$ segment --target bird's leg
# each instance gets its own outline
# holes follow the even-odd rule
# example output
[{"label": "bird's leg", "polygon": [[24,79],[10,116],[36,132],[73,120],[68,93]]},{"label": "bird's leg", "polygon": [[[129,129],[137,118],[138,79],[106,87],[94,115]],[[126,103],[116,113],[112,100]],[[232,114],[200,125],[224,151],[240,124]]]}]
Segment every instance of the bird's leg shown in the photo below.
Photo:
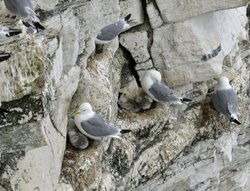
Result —
[{"label": "bird's leg", "polygon": [[22,21],[25,26],[27,27],[31,27],[31,26],[28,22]]},{"label": "bird's leg", "polygon": [[38,22],[35,22],[33,23],[36,28],[37,32],[39,32],[39,28],[41,30],[44,30],[46,28],[43,26]]}]

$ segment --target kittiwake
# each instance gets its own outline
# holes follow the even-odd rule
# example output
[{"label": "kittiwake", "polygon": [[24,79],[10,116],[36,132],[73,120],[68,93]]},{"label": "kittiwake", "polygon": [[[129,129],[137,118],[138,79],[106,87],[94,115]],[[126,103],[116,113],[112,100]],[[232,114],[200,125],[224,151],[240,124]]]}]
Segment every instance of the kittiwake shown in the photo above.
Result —
[{"label": "kittiwake", "polygon": [[4,0],[5,5],[8,11],[12,14],[21,18],[23,22],[26,26],[32,26],[36,28],[38,32],[39,29],[46,29],[40,24],[40,20],[37,16],[33,8],[32,1],[30,0]]},{"label": "kittiwake", "polygon": [[17,35],[23,32],[22,31],[21,29],[11,29],[4,26],[0,25],[0,39],[2,39],[13,36]]},{"label": "kittiwake", "polygon": [[95,40],[95,43],[98,44],[105,44],[110,42],[115,38],[122,32],[128,28],[130,26],[129,23],[131,15],[132,14],[128,14],[125,18],[121,19],[114,23],[106,26],[103,28],[101,30],[97,36]]},{"label": "kittiwake", "polygon": [[191,99],[179,97],[173,93],[173,91],[162,81],[162,77],[160,72],[154,69],[149,69],[151,70],[147,70],[142,78],[141,83],[142,87],[144,90],[154,101],[159,102],[176,102],[180,103],[192,101]]},{"label": "kittiwake", "polygon": [[70,143],[71,143],[71,145],[78,149],[84,149],[88,147],[89,143],[88,138],[80,132],[76,126],[74,121],[73,119],[69,119],[68,122],[67,127],[67,131]]},{"label": "kittiwake", "polygon": [[233,122],[239,125],[241,124],[238,120],[237,116],[238,108],[236,93],[234,91],[232,87],[229,83],[229,81],[227,77],[221,76],[219,79],[214,91],[213,95],[212,93],[212,98],[213,104],[217,111],[221,112],[224,115],[228,118]]},{"label": "kittiwake", "polygon": [[0,52],[0,62],[7,60],[11,57],[11,54],[10,53]]},{"label": "kittiwake", "polygon": [[112,127],[108,124],[92,110],[92,106],[88,103],[86,102],[81,104],[78,110],[74,113],[74,117],[75,123],[80,132],[92,139],[100,139],[104,137],[121,138],[121,134],[131,132],[131,130],[127,129],[120,129]]}]

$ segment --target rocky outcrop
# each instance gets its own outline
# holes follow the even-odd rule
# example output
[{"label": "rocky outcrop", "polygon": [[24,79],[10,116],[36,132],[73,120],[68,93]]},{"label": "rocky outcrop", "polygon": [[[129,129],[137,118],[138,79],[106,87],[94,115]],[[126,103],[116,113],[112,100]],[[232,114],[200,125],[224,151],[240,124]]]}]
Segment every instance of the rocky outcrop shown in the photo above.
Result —
[{"label": "rocky outcrop", "polygon": [[[80,67],[73,63],[69,63],[74,55],[75,62],[78,55],[78,51],[77,46],[73,46],[78,39],[66,43],[73,48],[69,51],[63,46],[65,42],[63,36],[72,36],[69,30],[57,30],[69,24],[60,23],[60,18],[57,14],[53,22],[58,22],[60,26],[58,28],[51,22],[52,18],[49,18],[45,23],[47,30],[38,33],[34,36],[26,33],[25,27],[16,20],[1,17],[2,25],[19,27],[23,29],[23,34],[1,41],[0,49],[3,51],[11,52],[11,58],[5,62],[1,62],[1,89],[3,90],[0,96],[3,108],[10,110],[10,113],[1,116],[1,123],[0,134],[1,138],[0,155],[1,159],[0,182],[0,190],[55,190],[57,186],[61,168],[65,147],[66,135],[67,113],[71,99],[77,87],[79,79]],[[75,22],[68,22],[73,26]]]},{"label": "rocky outcrop", "polygon": [[162,18],[165,23],[181,21],[185,20],[188,18],[195,17],[205,13],[219,11],[217,10],[222,10],[240,7],[240,6],[244,6],[247,2],[244,0],[225,0],[219,1],[213,0],[209,1],[205,0],[202,0],[198,2],[196,1],[189,1],[171,0],[167,3],[166,4],[164,0],[156,0],[156,4],[160,12]]},{"label": "rocky outcrop", "polygon": [[[0,20],[3,25],[22,28],[23,34],[0,41],[0,51],[12,52],[9,60],[0,63],[1,73],[0,86],[3,90],[0,96],[2,107],[12,112],[0,116],[0,190],[49,190],[65,191],[100,190],[201,190],[250,190],[249,163],[250,159],[249,150],[249,94],[250,84],[249,51],[250,45],[248,41],[246,7],[236,8],[246,5],[246,1],[170,1],[166,2],[161,0],[151,1],[116,0],[78,1],[44,1],[38,0],[34,2],[37,14],[47,29],[34,35],[28,34],[22,23],[5,17],[6,10],[0,5]],[[124,135],[122,139],[104,139],[100,141],[90,140],[90,146],[83,150],[77,150],[67,142],[67,121],[82,102],[89,102],[98,114],[115,127],[132,129],[132,133]],[[193,99],[191,103],[181,105],[165,104],[152,104],[140,88],[140,79],[146,70],[153,67],[158,68],[167,84],[179,95]],[[210,99],[210,95],[216,83],[212,78],[221,74],[226,75],[237,93],[239,104],[239,118],[243,125],[237,126],[233,125],[213,108]],[[94,55],[94,40],[100,29],[131,12],[133,21],[129,30],[121,34],[119,38],[104,46],[102,53]],[[124,105],[123,109],[118,107],[118,103]],[[133,111],[124,109],[132,108]]]}]

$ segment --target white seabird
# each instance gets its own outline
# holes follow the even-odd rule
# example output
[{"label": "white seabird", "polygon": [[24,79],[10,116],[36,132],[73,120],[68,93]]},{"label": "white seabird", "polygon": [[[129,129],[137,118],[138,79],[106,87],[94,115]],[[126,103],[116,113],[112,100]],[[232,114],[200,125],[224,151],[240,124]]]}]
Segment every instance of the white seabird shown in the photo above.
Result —
[{"label": "white seabird", "polygon": [[104,137],[121,138],[121,134],[130,132],[132,130],[126,129],[120,129],[112,127],[108,124],[94,112],[93,113],[92,106],[88,103],[86,102],[81,104],[78,110],[74,113],[74,117],[75,123],[80,132],[87,136],[88,137],[94,139],[100,139]]},{"label": "white seabird", "polygon": [[95,40],[95,44],[106,44],[110,42],[115,38],[122,32],[127,29],[130,25],[129,24],[129,20],[131,16],[131,14],[130,14],[125,17],[126,18],[121,19],[114,23],[106,26],[103,28],[101,30],[97,36]]},{"label": "white seabird", "polygon": [[221,76],[219,79],[214,91],[213,95],[212,93],[212,98],[213,104],[217,111],[218,111],[224,115],[228,118],[233,122],[239,125],[241,124],[238,120],[237,116],[238,108],[236,93],[234,91],[232,87],[229,83],[229,81],[227,77]]},{"label": "white seabird", "polygon": [[32,26],[36,28],[38,32],[39,29],[45,29],[40,23],[39,24],[40,20],[37,16],[33,8],[32,1],[30,0],[4,0],[5,5],[8,11],[12,14],[21,18],[23,22],[26,26]]},{"label": "white seabird", "polygon": [[191,99],[179,97],[173,93],[173,91],[162,81],[162,77],[160,72],[155,70],[156,69],[149,69],[151,70],[147,70],[141,80],[141,83],[142,87],[144,90],[154,101],[159,102],[176,102],[181,103],[185,102],[192,101]]}]

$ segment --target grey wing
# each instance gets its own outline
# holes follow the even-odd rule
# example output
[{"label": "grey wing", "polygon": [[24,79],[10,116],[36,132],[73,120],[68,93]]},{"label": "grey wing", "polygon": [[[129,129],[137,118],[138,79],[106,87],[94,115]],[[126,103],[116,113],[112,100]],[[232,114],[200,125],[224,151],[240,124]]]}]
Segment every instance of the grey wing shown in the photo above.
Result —
[{"label": "grey wing", "polygon": [[230,114],[236,114],[238,110],[237,98],[235,93],[233,89],[230,89],[226,90],[218,90],[214,93],[212,97],[213,103],[216,109],[223,113],[225,115],[229,117],[232,115]]},{"label": "grey wing", "polygon": [[124,21],[119,21],[113,24],[111,24],[107,26],[102,29],[101,30],[100,34],[98,34],[97,39],[105,41],[109,41],[113,39],[121,33],[123,29],[124,25]]},{"label": "grey wing", "polygon": [[25,7],[29,7],[29,8],[33,9],[33,7],[31,1],[32,0],[4,0],[6,7],[12,14],[17,15],[23,17],[27,17],[28,15],[27,10],[26,12]]},{"label": "grey wing", "polygon": [[114,128],[109,125],[101,118],[96,114],[92,118],[86,121],[82,121],[81,124],[81,125],[85,132],[91,135],[96,136],[100,136],[98,137],[113,135],[118,133],[119,131],[119,129]]},{"label": "grey wing", "polygon": [[150,92],[157,100],[167,102],[175,101],[179,101],[179,98],[175,95],[174,94],[171,89],[167,87],[167,85],[163,82],[155,82],[149,89]]}]

